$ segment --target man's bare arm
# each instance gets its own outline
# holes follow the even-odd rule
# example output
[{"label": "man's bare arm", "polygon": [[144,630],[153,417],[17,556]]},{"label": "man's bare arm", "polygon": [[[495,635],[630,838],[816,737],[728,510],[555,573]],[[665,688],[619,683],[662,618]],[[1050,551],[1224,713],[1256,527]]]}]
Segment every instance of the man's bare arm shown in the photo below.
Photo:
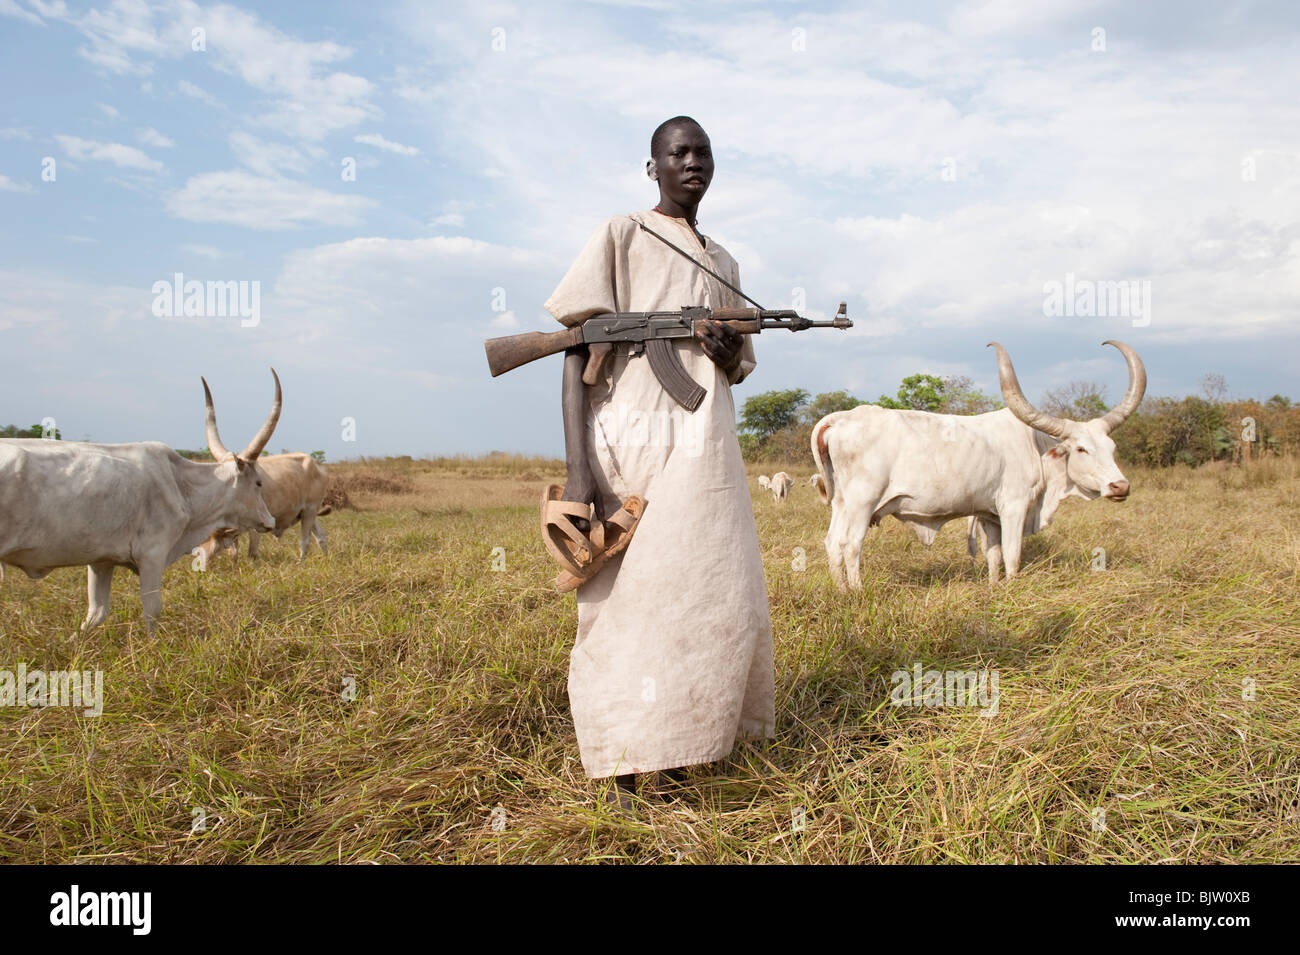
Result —
[{"label": "man's bare arm", "polygon": [[[582,376],[588,358],[587,347],[581,346],[565,351],[562,388],[562,405],[567,477],[562,500],[581,503],[594,503],[596,495],[596,484],[586,452],[586,389]],[[582,526],[583,520],[574,522],[585,533],[589,528]]]}]

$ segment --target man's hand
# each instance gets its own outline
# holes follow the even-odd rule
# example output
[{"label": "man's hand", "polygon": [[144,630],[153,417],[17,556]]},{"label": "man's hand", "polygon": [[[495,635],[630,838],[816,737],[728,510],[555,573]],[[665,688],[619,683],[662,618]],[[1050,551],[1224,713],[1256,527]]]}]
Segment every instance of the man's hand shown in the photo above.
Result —
[{"label": "man's hand", "polygon": [[714,320],[709,320],[698,323],[696,334],[707,356],[726,373],[731,374],[740,363],[743,344],[743,335],[725,323]]}]

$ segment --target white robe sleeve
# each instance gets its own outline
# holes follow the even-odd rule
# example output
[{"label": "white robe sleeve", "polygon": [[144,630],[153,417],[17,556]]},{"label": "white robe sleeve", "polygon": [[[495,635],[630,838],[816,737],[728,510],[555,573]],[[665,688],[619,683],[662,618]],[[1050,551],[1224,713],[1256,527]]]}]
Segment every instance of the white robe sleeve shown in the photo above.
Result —
[{"label": "white robe sleeve", "polygon": [[573,264],[544,306],[558,321],[569,327],[580,325],[594,314],[628,310],[619,308],[620,301],[626,299],[627,293],[622,277],[628,275],[626,245],[618,233],[617,219],[609,219],[594,232]]}]

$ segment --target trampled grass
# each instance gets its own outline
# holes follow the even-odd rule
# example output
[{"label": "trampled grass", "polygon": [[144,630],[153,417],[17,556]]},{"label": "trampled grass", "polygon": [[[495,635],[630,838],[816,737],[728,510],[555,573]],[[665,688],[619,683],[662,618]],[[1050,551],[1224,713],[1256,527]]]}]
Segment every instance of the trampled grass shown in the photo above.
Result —
[{"label": "trampled grass", "polygon": [[[262,560],[197,573],[183,560],[167,571],[159,639],[145,638],[135,577],[119,569],[109,624],[85,638],[74,633],[85,610],[85,571],[62,569],[38,584],[11,568],[0,588],[0,669],[103,670],[106,712],[96,719],[67,708],[0,708],[0,859],[13,862],[676,862],[1298,862],[1300,857],[1300,473],[1293,461],[1259,461],[1250,469],[1130,471],[1135,493],[1126,504],[1068,502],[1047,532],[1029,540],[1024,576],[993,588],[965,551],[964,524],[949,525],[929,549],[893,520],[868,535],[862,593],[841,595],[831,587],[821,542],[829,516],[805,483],[780,507],[751,480],[776,637],[778,738],[771,745],[740,745],[728,760],[691,771],[685,792],[672,803],[649,797],[629,816],[610,812],[581,770],[564,688],[577,604],[550,587],[554,571],[538,539],[536,507],[545,480],[560,480],[556,462],[500,457],[488,461],[364,462],[368,473],[391,467],[405,493],[349,492],[360,508],[325,517],[333,552],[296,562],[296,532],[262,546]],[[892,707],[890,674],[922,669],[997,671],[1000,691],[996,716],[972,707]],[[806,481],[808,465],[786,467]]]}]

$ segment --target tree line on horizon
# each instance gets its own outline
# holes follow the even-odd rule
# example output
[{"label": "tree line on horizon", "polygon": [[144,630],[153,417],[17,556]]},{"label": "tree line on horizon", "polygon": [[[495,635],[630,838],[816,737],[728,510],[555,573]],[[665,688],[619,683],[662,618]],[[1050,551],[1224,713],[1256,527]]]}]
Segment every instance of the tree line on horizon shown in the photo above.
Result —
[{"label": "tree line on horizon", "polygon": [[[1280,394],[1264,400],[1228,398],[1224,376],[1211,374],[1204,377],[1201,394],[1182,397],[1145,397],[1138,410],[1112,434],[1120,458],[1147,466],[1199,465],[1212,461],[1300,453],[1300,406]],[[747,461],[787,461],[808,456],[812,427],[825,415],[867,404],[888,408],[965,415],[979,414],[1003,408],[1001,398],[980,392],[967,376],[937,376],[920,373],[904,377],[895,396],[882,395],[872,402],[840,390],[812,395],[805,389],[772,390],[745,400],[738,425],[738,439]],[[1035,407],[1057,417],[1084,420],[1104,415],[1110,408],[1104,388],[1095,382],[1075,381],[1046,392]]]}]

